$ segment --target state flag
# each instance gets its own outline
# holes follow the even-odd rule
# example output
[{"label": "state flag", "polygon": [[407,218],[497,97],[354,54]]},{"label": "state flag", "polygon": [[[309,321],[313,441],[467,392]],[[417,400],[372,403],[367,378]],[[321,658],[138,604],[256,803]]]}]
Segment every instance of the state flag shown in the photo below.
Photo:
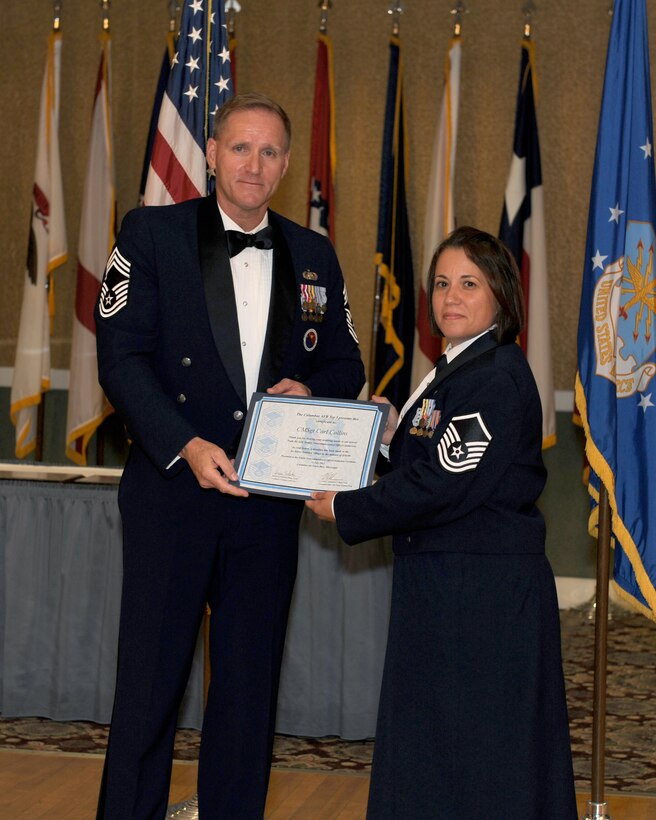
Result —
[{"label": "state flag", "polygon": [[455,229],[454,187],[459,107],[459,98],[462,48],[460,36],[454,36],[450,42],[444,65],[444,81],[441,104],[434,139],[426,205],[422,253],[421,272],[419,277],[418,300],[411,383],[418,385],[435,365],[442,348],[442,339],[433,335],[429,323],[426,277],[433,253],[445,237]]},{"label": "state flag", "polygon": [[60,33],[53,33],[49,36],[45,69],[41,93],[38,140],[31,208],[28,250],[10,401],[10,416],[16,429],[15,454],[19,459],[34,451],[37,444],[37,416],[43,393],[50,389],[50,336],[54,307],[53,273],[68,258],[58,131],[59,127],[60,77],[62,39]]},{"label": "state flag", "polygon": [[380,185],[378,231],[376,251],[376,299],[374,309],[374,327],[375,365],[372,376],[375,395],[384,395],[396,408],[402,408],[410,394],[415,315],[413,263],[406,200],[407,157],[406,150],[406,130],[403,88],[403,63],[400,39],[394,35],[390,42],[390,61],[384,125]]},{"label": "state flag", "polygon": [[70,362],[70,376],[66,428],[66,456],[79,465],[87,465],[87,444],[103,420],[113,412],[98,382],[95,321],[93,316],[107,259],[115,240],[115,192],[111,113],[111,42],[108,34],[104,32],[101,36],[101,53],[92,116],[89,151],[83,198],[79,242],[75,305]]}]

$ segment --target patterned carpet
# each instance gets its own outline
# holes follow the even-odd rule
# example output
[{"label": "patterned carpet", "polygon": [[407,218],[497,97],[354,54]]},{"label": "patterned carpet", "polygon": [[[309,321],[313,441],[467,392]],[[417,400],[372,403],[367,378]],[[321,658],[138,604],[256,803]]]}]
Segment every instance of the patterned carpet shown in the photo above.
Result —
[{"label": "patterned carpet", "polygon": [[[608,658],[605,785],[608,790],[656,795],[656,625],[640,615],[618,611],[609,625]],[[570,724],[577,788],[582,791],[590,788],[594,635],[594,624],[578,611],[561,611],[564,663],[570,715]],[[107,727],[83,722],[60,723],[40,718],[0,719],[0,748],[8,748],[79,753],[102,754],[106,745]],[[374,741],[349,742],[334,737],[311,739],[277,735],[274,748],[274,767],[312,770],[369,771]],[[177,732],[175,755],[178,759],[192,760],[197,758],[199,732],[186,729]]]}]

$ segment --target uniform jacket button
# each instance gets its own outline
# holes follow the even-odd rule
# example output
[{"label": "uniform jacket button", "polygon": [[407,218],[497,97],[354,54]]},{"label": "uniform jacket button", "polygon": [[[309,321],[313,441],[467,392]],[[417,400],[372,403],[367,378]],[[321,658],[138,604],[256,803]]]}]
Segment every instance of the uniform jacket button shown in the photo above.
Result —
[{"label": "uniform jacket button", "polygon": [[184,394],[179,394],[177,397],[177,402],[182,404],[182,403],[186,402],[186,395]]},{"label": "uniform jacket button", "polygon": [[183,367],[189,367],[191,364],[191,359],[186,356],[182,358],[181,363]]},{"label": "uniform jacket button", "polygon": [[233,412],[233,417],[236,421],[240,421],[243,419],[244,415],[243,411],[239,410],[237,410]]}]

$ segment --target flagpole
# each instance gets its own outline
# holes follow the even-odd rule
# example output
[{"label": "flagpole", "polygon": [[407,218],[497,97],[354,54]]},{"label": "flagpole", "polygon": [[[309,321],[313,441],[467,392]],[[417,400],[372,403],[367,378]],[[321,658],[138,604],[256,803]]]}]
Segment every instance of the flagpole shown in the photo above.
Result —
[{"label": "flagpole", "polygon": [[[100,466],[104,466],[105,450],[105,423],[106,419],[103,419],[96,429],[95,433],[96,439],[96,465]],[[110,10],[111,0],[100,0],[102,19],[102,30],[105,35],[109,35],[110,31]]]},{"label": "flagpole", "polygon": [[594,672],[592,744],[591,790],[591,797],[584,820],[611,820],[610,815],[606,814],[607,804],[604,800],[605,747],[607,655],[610,557],[610,506],[606,486],[602,483],[600,487],[597,550],[597,567]]},{"label": "flagpole", "polygon": [[236,24],[236,16],[241,10],[241,6],[238,0],[226,0],[225,5],[227,33],[228,35],[228,47],[230,54],[231,70],[233,86],[233,93],[237,94],[237,85],[236,80],[237,76],[236,61],[236,49],[237,45]]},{"label": "flagpole", "polygon": [[103,32],[109,33],[110,27],[109,15],[110,11],[111,0],[100,0],[101,9],[102,13],[102,26]]},{"label": "flagpole", "polygon": [[535,5],[531,0],[527,0],[522,9],[525,18],[524,23],[524,33],[523,35],[525,40],[531,40],[531,21],[532,15],[535,9]]},{"label": "flagpole", "polygon": [[62,0],[53,0],[53,32],[59,32],[61,28],[61,16]]},{"label": "flagpole", "polygon": [[327,33],[328,12],[333,6],[332,0],[319,0],[318,5],[321,12],[320,16],[319,31],[322,35]]},{"label": "flagpole", "polygon": [[461,36],[462,30],[462,15],[469,12],[464,2],[459,2],[449,11],[454,17],[454,24],[453,37],[456,38]]},{"label": "flagpole", "polygon": [[[369,365],[369,372],[370,394],[375,388],[377,357],[377,336],[381,315],[382,293],[383,287],[382,262],[376,263],[375,274],[375,285],[373,315]],[[402,3],[398,0],[389,6],[387,13],[392,16],[392,28],[391,37],[398,37],[400,32],[400,16],[403,12]]]},{"label": "flagpole", "polygon": [[179,9],[180,5],[178,0],[167,0],[167,5],[169,16],[169,32],[175,35],[177,24],[177,16]]},{"label": "flagpole", "polygon": [[[46,397],[46,391],[42,391],[40,396],[40,400],[37,409],[35,445],[35,462],[43,462],[44,446],[45,409]],[[53,0],[53,23],[52,27],[53,33],[58,34],[61,30],[61,14],[62,0]],[[48,278],[48,286],[51,282]]]}]

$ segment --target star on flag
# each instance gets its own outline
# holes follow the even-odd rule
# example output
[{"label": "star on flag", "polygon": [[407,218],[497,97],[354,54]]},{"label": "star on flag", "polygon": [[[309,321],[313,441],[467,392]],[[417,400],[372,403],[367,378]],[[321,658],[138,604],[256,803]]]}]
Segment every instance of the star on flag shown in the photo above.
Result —
[{"label": "star on flag", "polygon": [[601,255],[600,251],[601,250],[597,249],[595,256],[591,258],[593,265],[593,270],[598,268],[602,270],[604,267],[603,262],[607,259],[607,255]]},{"label": "star on flag", "polygon": [[619,224],[619,216],[625,212],[619,208],[619,203],[616,203],[615,208],[609,208],[611,215],[608,221],[614,221]]}]

